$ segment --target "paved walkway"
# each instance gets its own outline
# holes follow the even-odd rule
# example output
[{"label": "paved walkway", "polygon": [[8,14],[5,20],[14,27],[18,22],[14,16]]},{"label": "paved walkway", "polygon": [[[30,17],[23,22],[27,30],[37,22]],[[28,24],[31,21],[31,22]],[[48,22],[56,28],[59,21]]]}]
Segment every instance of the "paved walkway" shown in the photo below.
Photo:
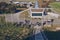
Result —
[{"label": "paved walkway", "polygon": [[43,27],[36,25],[38,26],[33,27],[35,28],[35,34],[34,32],[35,36],[35,40],[44,40],[44,39],[41,32],[42,28]]},{"label": "paved walkway", "polygon": [[35,36],[35,40],[44,40],[44,39],[41,32],[37,33]]}]

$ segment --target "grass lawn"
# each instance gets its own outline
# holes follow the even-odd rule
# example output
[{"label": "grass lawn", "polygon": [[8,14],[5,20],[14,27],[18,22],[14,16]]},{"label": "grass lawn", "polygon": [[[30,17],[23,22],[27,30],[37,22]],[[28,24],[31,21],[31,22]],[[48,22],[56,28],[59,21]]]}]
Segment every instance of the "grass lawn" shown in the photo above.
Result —
[{"label": "grass lawn", "polygon": [[52,2],[54,3],[50,3],[50,5],[56,12],[60,12],[60,2]]},{"label": "grass lawn", "polygon": [[[28,28],[29,26],[27,28],[27,25],[24,26],[24,24],[21,28],[21,25],[17,26],[17,24],[13,23],[15,24],[9,23],[7,22],[6,24],[5,20],[4,22],[5,18],[4,16],[0,16],[0,40],[7,40],[7,38],[8,36],[9,38],[8,39],[13,40],[23,40],[29,36],[30,36],[31,32],[32,32],[32,28]],[[6,37],[6,36],[7,36],[7,37]]]}]

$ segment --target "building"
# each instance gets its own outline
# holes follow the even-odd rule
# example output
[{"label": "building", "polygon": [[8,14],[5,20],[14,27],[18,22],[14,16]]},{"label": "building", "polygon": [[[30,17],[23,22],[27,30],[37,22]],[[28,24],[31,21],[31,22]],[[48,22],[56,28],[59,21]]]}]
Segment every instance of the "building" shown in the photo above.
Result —
[{"label": "building", "polygon": [[42,5],[43,1],[39,0],[35,2],[35,7],[34,8],[30,8],[30,12],[29,12],[31,17],[34,18],[43,18],[41,17],[47,14],[45,8],[42,8]]},{"label": "building", "polygon": [[30,10],[30,16],[33,18],[43,18],[41,17],[47,15],[46,11],[45,13],[46,10],[42,8],[36,8],[38,9],[33,8],[31,9]]}]

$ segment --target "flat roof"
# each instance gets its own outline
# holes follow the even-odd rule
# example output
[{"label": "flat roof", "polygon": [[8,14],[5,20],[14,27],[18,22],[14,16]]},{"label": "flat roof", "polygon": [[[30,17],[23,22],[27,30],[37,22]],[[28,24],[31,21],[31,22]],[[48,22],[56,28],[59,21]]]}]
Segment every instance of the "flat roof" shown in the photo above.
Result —
[{"label": "flat roof", "polygon": [[31,9],[32,12],[43,12],[43,9]]}]

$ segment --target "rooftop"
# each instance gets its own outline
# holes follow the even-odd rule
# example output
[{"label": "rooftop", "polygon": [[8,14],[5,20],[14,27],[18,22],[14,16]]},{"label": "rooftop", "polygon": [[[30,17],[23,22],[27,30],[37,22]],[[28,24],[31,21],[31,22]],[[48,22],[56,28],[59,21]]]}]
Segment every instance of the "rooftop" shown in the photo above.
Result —
[{"label": "rooftop", "polygon": [[31,9],[32,12],[43,12],[43,9]]}]

